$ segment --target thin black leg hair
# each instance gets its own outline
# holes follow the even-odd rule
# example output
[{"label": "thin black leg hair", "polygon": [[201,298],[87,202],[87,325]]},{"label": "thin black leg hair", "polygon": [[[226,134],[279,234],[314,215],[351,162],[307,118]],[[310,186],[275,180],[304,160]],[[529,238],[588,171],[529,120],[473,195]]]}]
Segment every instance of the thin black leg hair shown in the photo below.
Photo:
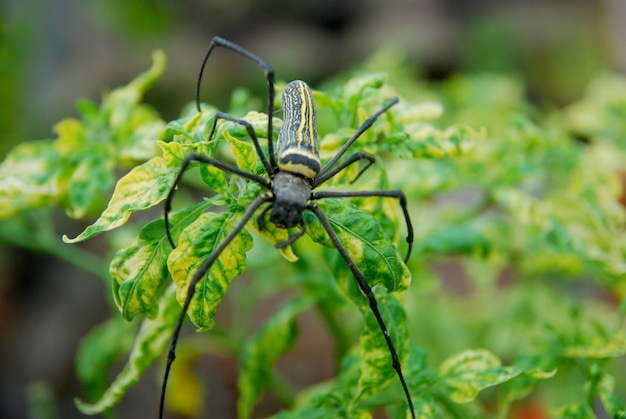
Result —
[{"label": "thin black leg hair", "polygon": [[205,275],[223,251],[230,243],[241,231],[257,209],[263,204],[273,199],[270,193],[266,193],[255,199],[236,226],[218,246],[213,251],[194,275],[188,286],[186,298],[178,319],[168,347],[168,353],[161,392],[159,412],[159,418],[163,418],[166,388],[170,370],[175,358],[175,352],[178,338],[188,309],[195,291],[196,285]]},{"label": "thin black leg hair", "polygon": [[371,288],[339,239],[322,210],[311,202],[308,207],[317,217],[336,248],[344,259],[356,280],[361,290],[366,296],[369,302],[369,306],[377,321],[382,332],[391,355],[392,361],[392,366],[396,373],[401,383],[408,403],[412,418],[415,419],[415,414],[413,404],[407,384],[402,372],[401,366],[397,352],[385,323],[378,309],[377,301]]}]

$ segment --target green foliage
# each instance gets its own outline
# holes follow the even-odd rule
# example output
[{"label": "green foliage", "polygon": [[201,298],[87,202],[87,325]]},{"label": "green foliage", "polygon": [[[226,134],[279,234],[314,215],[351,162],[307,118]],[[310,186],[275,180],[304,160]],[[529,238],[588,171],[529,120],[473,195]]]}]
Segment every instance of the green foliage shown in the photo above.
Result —
[{"label": "green foliage", "polygon": [[[626,306],[626,216],[621,197],[626,156],[626,80],[605,74],[592,83],[585,97],[567,108],[543,114],[523,100],[523,87],[513,79],[492,75],[455,76],[439,84],[421,84],[407,73],[401,57],[389,50],[381,52],[364,65],[365,73],[341,76],[314,93],[318,108],[321,160],[329,161],[364,119],[394,95],[402,99],[354,144],[353,150],[375,154],[378,162],[353,184],[358,167],[351,167],[324,186],[346,189],[403,189],[416,227],[415,252],[407,266],[402,261],[404,233],[396,201],[376,198],[329,199],[318,202],[342,242],[371,285],[397,348],[419,418],[508,417],[531,402],[546,417],[592,417],[599,408],[616,418],[626,415],[626,336],[622,320]],[[108,276],[115,304],[126,324],[116,316],[86,336],[76,364],[90,402],[76,401],[82,413],[97,414],[111,409],[164,352],[192,274],[233,229],[249,204],[262,192],[259,185],[200,164],[187,173],[170,219],[176,250],[170,249],[162,218],[144,221],[132,214],[161,206],[185,156],[192,151],[234,164],[246,171],[266,175],[243,128],[220,119],[214,139],[207,140],[216,109],[206,105],[201,113],[186,110],[179,119],[166,124],[140,100],[142,93],[162,74],[164,59],[157,52],[153,68],[129,84],[106,95],[101,105],[80,103],[81,120],[64,120],[56,126],[57,139],[20,144],[0,166],[0,235],[16,243],[52,253],[79,265],[85,258],[67,256],[51,238],[49,216],[52,207],[63,207],[71,218],[102,214],[70,243],[77,243],[134,222],[136,237],[115,249]],[[406,404],[378,326],[350,272],[313,214],[304,212],[308,236],[279,251],[270,245],[286,241],[288,233],[267,222],[261,233],[252,220],[225,249],[199,285],[187,315],[204,337],[203,347],[240,361],[238,416],[251,417],[264,392],[271,391],[286,405],[278,418],[369,417],[383,405],[391,417],[406,418]],[[297,392],[275,365],[298,341],[298,317],[315,309],[320,311],[337,346],[337,375]],[[209,410],[187,360],[205,353],[183,338],[179,362],[174,364],[166,407],[193,417]],[[267,115],[251,110],[254,99],[239,91],[234,97],[232,113],[252,123],[265,150]],[[255,329],[249,318],[266,299],[280,295],[282,303]],[[214,317],[225,297],[232,299],[239,321],[223,325]],[[102,381],[113,364],[126,355],[127,363],[111,384]],[[120,169],[126,169],[104,210],[99,198],[110,190]],[[245,271],[254,285],[226,292]],[[33,219],[41,228],[33,235]]]}]

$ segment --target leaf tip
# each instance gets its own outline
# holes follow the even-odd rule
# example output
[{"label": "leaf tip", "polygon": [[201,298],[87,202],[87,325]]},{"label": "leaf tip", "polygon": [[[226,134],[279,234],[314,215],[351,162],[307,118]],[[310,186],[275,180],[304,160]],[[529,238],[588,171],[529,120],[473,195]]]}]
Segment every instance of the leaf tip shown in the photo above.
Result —
[{"label": "leaf tip", "polygon": [[100,411],[96,409],[94,409],[94,405],[86,402],[82,400],[78,397],[75,397],[74,400],[75,405],[78,410],[82,413],[88,415],[93,415],[99,413],[100,413]]},{"label": "leaf tip", "polygon": [[79,236],[73,239],[64,234],[62,237],[62,240],[64,243],[71,244],[75,243],[79,241]]}]

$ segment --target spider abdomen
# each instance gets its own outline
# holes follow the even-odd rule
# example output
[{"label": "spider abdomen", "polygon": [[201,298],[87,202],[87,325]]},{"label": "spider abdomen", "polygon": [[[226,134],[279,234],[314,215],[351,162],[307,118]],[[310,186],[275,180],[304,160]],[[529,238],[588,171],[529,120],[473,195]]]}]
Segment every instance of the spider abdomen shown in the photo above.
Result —
[{"label": "spider abdomen", "polygon": [[278,136],[278,166],[281,170],[302,175],[309,179],[313,179],[319,173],[321,166],[320,164],[316,123],[316,111],[312,93],[308,85],[299,79],[289,83],[285,88],[282,95],[283,101],[283,125]]}]

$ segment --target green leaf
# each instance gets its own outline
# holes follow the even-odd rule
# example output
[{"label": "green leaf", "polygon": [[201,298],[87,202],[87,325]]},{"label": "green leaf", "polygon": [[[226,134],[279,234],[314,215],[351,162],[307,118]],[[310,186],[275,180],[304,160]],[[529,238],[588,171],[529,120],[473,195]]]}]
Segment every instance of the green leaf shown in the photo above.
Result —
[{"label": "green leaf", "polygon": [[550,417],[558,418],[571,419],[597,419],[591,407],[587,406],[589,405],[578,404],[561,407],[550,411]]},{"label": "green leaf", "polygon": [[546,380],[550,379],[556,375],[557,369],[546,371],[541,368],[545,361],[540,357],[521,357],[513,366],[521,371],[520,375],[503,384],[503,389],[501,390],[499,398],[501,402],[510,404],[515,401],[522,400],[528,396],[535,388],[538,382],[542,380]]},{"label": "green leaf", "polygon": [[413,400],[415,413],[416,413],[416,419],[431,419],[436,417],[435,414],[436,408],[434,399],[425,394],[424,396]]},{"label": "green leaf", "polygon": [[[178,288],[177,297],[181,305],[185,302],[190,281],[206,260],[234,228],[239,221],[238,214],[224,213],[219,214],[211,213],[204,213],[183,231],[179,239],[178,246],[169,256],[168,265],[172,277]],[[222,252],[197,286],[188,311],[189,318],[201,331],[211,329],[216,308],[224,296],[231,281],[245,271],[246,265],[246,252],[252,248],[252,238],[244,228]]]},{"label": "green leaf", "polygon": [[241,370],[238,381],[239,398],[237,402],[238,418],[249,418],[255,405],[260,398],[263,390],[270,378],[272,367],[281,356],[293,347],[296,339],[296,317],[312,306],[312,300],[303,298],[293,300],[281,309],[266,322],[253,339],[249,341],[242,353],[241,360]]},{"label": "green leaf", "polygon": [[145,72],[136,77],[127,85],[116,89],[112,91],[104,97],[101,107],[101,111],[102,115],[106,115],[107,121],[113,133],[118,134],[128,133],[131,127],[136,128],[138,124],[154,118],[154,115],[143,107],[136,107],[143,95],[161,76],[165,69],[166,63],[166,56],[162,50],[155,50],[152,55],[153,62],[151,67]]},{"label": "green leaf", "polygon": [[485,255],[489,252],[491,245],[487,237],[478,229],[472,225],[464,224],[456,224],[450,223],[444,226],[429,235],[419,243],[419,249],[421,253],[456,254]]},{"label": "green leaf", "polygon": [[[172,140],[171,143],[190,145],[208,142],[206,130],[208,124],[214,119],[215,112],[203,109],[199,114],[194,107],[193,111],[179,119],[168,122],[165,137]],[[180,163],[176,163],[178,166]]]},{"label": "green leaf", "polygon": [[332,409],[335,413],[331,417],[342,417],[349,418],[358,416],[364,414],[364,411],[358,407],[357,398],[358,383],[361,376],[361,368],[362,362],[356,348],[342,358],[339,373],[333,385],[325,392],[316,396],[311,403],[323,412]]},{"label": "green leaf", "polygon": [[485,134],[467,127],[455,127],[449,128],[444,131],[434,130],[431,128],[424,128],[410,132],[411,140],[407,145],[415,158],[444,158],[460,156],[467,154],[476,144],[476,142],[484,138]]},{"label": "green leaf", "polygon": [[[392,359],[383,334],[368,304],[364,301],[359,306],[366,321],[367,328],[361,337],[361,375],[359,381],[360,397],[365,398],[375,394],[394,380],[399,380],[392,366]],[[400,303],[390,294],[384,288],[376,287],[374,291],[380,312],[387,327],[399,357],[401,364],[404,365],[404,356],[408,338],[406,323],[406,315]],[[404,400],[404,394],[399,386],[398,399]]]},{"label": "green leaf", "polygon": [[231,194],[228,188],[228,181],[226,175],[224,171],[215,167],[211,165],[201,163],[200,170],[204,181],[210,189],[223,195],[227,197],[231,195]]},{"label": "green leaf", "polygon": [[180,307],[174,297],[176,287],[172,284],[164,293],[161,300],[159,315],[153,320],[144,320],[137,335],[127,363],[99,400],[93,403],[87,403],[79,399],[75,399],[76,406],[82,413],[90,415],[103,413],[117,404],[128,390],[138,381],[141,376],[166,349],[180,311]]},{"label": "green leaf", "polygon": [[5,219],[27,209],[55,204],[64,195],[65,191],[59,183],[60,164],[61,159],[51,140],[30,142],[17,145],[0,165],[0,219]]},{"label": "green leaf", "polygon": [[63,240],[67,243],[75,243],[85,240],[103,232],[112,230],[126,223],[132,213],[149,209],[165,199],[176,175],[177,169],[167,167],[163,158],[156,157],[133,169],[118,182],[108,206],[97,221],[86,229],[76,238],[71,239],[64,235]]},{"label": "green leaf", "polygon": [[132,346],[134,337],[137,331],[137,324],[127,322],[118,316],[95,327],[82,339],[76,355],[76,371],[89,400],[96,400],[100,398],[108,386],[108,371],[123,354],[129,351]]},{"label": "green leaf", "polygon": [[[269,217],[266,213],[264,228],[261,232],[260,232],[256,223],[252,223],[248,226],[250,228],[269,242],[275,245],[284,242],[289,239],[289,229],[280,228],[269,221]],[[295,254],[291,245],[279,248],[278,250],[285,259],[290,262],[294,262],[298,260],[298,258]]]},{"label": "green leaf", "polygon": [[79,160],[76,165],[72,165],[73,170],[69,179],[68,196],[68,216],[79,219],[84,217],[92,207],[98,208],[102,198],[109,190],[115,180],[114,176],[115,162],[103,149],[105,147],[93,147],[81,154],[75,153],[72,157]]},{"label": "green leaf", "polygon": [[609,416],[613,418],[626,418],[626,406],[615,391],[615,379],[611,374],[603,374],[598,384],[598,394]]},{"label": "green leaf", "polygon": [[[168,277],[167,258],[172,249],[165,233],[165,227],[163,219],[158,219],[146,225],[141,231],[137,239],[132,245],[117,252],[110,265],[110,272],[113,278],[113,293],[115,302],[125,320],[132,320],[136,315],[143,313],[149,318],[154,318],[158,311],[157,294]],[[188,225],[212,205],[207,201],[192,206],[171,215],[170,220],[170,226],[174,239]]]},{"label": "green leaf", "polygon": [[[391,291],[399,291],[406,290],[410,284],[411,276],[394,244],[386,238],[380,225],[374,216],[364,211],[359,210],[345,200],[331,199],[325,199],[317,204],[327,216],[331,225],[350,256],[371,286],[382,285]],[[307,232],[314,241],[328,247],[333,247],[331,240],[314,214],[307,211],[303,214],[307,228]],[[362,294],[355,287],[355,282],[350,271],[344,261],[336,259],[334,267],[335,274],[345,290],[351,290],[350,295],[358,299],[362,298]]]},{"label": "green leaf", "polygon": [[145,122],[128,135],[128,141],[119,152],[119,158],[123,161],[146,161],[157,154],[157,141],[164,136],[166,126],[165,122],[159,119]]},{"label": "green leaf", "polygon": [[597,336],[583,344],[574,344],[570,345],[565,348],[565,356],[572,358],[600,358],[617,358],[626,355],[626,336],[620,332],[612,336]]},{"label": "green leaf", "polygon": [[522,372],[521,368],[515,366],[509,367],[503,367],[499,359],[489,351],[482,349],[465,351],[443,362],[439,370],[439,379],[441,384],[447,389],[449,397],[456,403],[466,403],[474,400],[479,392],[484,389],[490,387],[503,383],[517,376]]},{"label": "green leaf", "polygon": [[235,156],[238,168],[248,172],[256,173],[257,163],[257,156],[255,148],[251,143],[242,141],[233,136],[226,128],[222,132],[224,137],[229,144]]}]

